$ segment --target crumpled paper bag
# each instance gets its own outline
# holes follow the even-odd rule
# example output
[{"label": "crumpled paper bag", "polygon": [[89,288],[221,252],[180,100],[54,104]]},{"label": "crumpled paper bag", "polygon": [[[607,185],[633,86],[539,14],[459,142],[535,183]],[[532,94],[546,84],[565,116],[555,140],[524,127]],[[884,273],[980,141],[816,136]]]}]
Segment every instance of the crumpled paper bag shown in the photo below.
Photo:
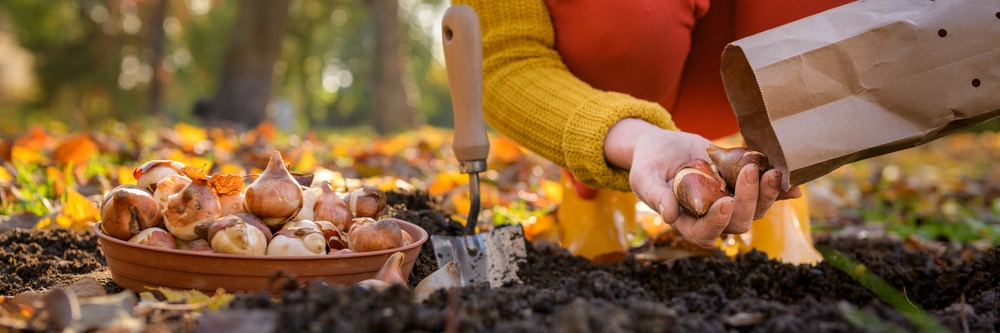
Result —
[{"label": "crumpled paper bag", "polygon": [[722,57],[723,82],[748,147],[766,153],[775,167],[784,173],[783,187],[787,189],[820,177],[845,164],[923,144],[961,129],[981,123],[1000,114],[1000,3],[995,0],[936,1],[932,0],[868,0],[847,4],[734,42],[727,46]]}]

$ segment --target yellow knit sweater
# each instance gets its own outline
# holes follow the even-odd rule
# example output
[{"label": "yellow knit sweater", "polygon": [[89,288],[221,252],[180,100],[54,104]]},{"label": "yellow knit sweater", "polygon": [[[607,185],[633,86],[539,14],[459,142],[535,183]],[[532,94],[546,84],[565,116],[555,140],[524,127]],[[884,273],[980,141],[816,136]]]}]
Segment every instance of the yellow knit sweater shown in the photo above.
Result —
[{"label": "yellow knit sweater", "polygon": [[479,17],[483,36],[484,104],[485,119],[495,130],[559,165],[568,168],[581,181],[591,186],[629,192],[628,170],[610,167],[603,154],[604,139],[610,127],[623,118],[638,118],[663,128],[677,130],[667,112],[658,104],[637,99],[625,94],[601,91],[593,88],[570,73],[555,49],[554,29],[544,0],[454,0],[454,4],[467,4],[473,6]]}]

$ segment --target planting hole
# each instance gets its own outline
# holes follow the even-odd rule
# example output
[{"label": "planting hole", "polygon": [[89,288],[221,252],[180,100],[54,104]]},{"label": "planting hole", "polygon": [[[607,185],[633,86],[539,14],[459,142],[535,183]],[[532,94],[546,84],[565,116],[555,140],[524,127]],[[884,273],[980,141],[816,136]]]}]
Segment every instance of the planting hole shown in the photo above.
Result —
[{"label": "planting hole", "polygon": [[945,29],[941,29],[938,31],[938,35],[941,37],[945,37],[947,35],[947,31]]},{"label": "planting hole", "polygon": [[444,32],[444,36],[446,41],[451,41],[451,40],[453,37],[453,33],[452,29],[448,28],[446,28]]},{"label": "planting hole", "polygon": [[1000,19],[1000,12],[998,12],[994,15],[999,19]]},{"label": "planting hole", "polygon": [[972,86],[975,87],[979,87],[981,83],[982,82],[978,79],[973,79],[972,82]]}]

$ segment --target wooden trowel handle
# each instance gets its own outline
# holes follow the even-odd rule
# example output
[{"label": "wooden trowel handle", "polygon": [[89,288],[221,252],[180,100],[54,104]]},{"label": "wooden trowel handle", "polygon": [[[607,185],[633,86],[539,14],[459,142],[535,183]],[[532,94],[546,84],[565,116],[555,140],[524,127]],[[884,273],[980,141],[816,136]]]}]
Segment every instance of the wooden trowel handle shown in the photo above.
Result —
[{"label": "wooden trowel handle", "polygon": [[476,12],[468,5],[452,6],[446,10],[442,23],[443,46],[454,112],[454,128],[453,151],[459,161],[466,162],[486,159],[489,152],[489,142],[486,134],[482,108],[483,83],[482,78],[482,45],[479,21]]}]

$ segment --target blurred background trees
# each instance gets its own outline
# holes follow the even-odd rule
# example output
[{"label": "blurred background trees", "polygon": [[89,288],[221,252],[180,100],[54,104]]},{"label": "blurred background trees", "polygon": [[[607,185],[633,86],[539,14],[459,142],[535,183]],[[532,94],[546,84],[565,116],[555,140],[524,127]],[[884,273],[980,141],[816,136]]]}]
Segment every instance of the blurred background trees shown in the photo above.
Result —
[{"label": "blurred background trees", "polygon": [[30,123],[61,122],[72,128],[87,128],[112,118],[128,122],[177,121],[204,123],[205,119],[233,121],[249,128],[265,118],[284,130],[299,131],[308,128],[370,126],[383,133],[407,129],[424,124],[450,127],[452,120],[446,77],[439,39],[439,21],[449,2],[440,0],[5,0],[0,3],[0,115],[0,131],[12,131]]}]

